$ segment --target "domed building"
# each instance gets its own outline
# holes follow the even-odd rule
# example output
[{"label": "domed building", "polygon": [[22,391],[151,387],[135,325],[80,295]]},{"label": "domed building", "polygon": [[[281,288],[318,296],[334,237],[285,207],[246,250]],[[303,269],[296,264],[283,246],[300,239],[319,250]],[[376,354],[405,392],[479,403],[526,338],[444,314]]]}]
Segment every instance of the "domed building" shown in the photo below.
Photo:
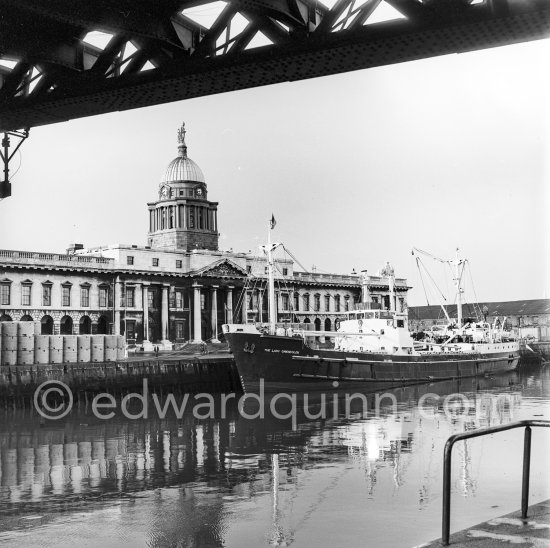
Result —
[{"label": "domed building", "polygon": [[[188,156],[185,125],[178,132],[177,156],[168,164],[158,186],[158,200],[148,203],[149,219],[146,245],[118,244],[86,248],[81,244],[74,244],[63,254],[26,251],[0,250],[0,321],[30,319],[41,322],[43,334],[123,334],[131,345],[150,350],[155,345],[167,349],[187,341],[219,340],[223,323],[262,322],[267,320],[266,259],[262,254],[219,249],[218,238],[217,202],[209,201],[205,176],[200,167]],[[294,271],[294,262],[289,258],[277,258],[276,305],[279,320],[313,324],[317,330],[334,331],[336,319],[364,295],[372,302],[387,306],[388,280],[382,276],[331,274]],[[396,280],[401,306],[406,306],[407,280]],[[265,214],[267,228],[270,212]]]},{"label": "domed building", "polygon": [[187,147],[185,141],[185,123],[178,131],[178,156],[170,162],[159,185],[158,201],[149,203],[149,222],[148,245],[153,248],[188,251],[196,249],[218,250],[217,202],[207,201],[207,187],[203,173],[199,166],[187,155]]}]

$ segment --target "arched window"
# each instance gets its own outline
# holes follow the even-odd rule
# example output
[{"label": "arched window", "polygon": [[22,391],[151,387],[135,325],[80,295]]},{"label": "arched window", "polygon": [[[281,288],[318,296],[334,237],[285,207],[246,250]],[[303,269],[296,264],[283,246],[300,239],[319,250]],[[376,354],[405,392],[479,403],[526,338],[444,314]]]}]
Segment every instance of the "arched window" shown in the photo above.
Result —
[{"label": "arched window", "polygon": [[60,334],[65,335],[69,335],[73,334],[73,321],[71,317],[69,316],[63,316],[60,322]]},{"label": "arched window", "polygon": [[103,316],[100,316],[98,320],[97,333],[100,334],[108,334],[108,327],[109,323],[106,317],[102,315]]},{"label": "arched window", "polygon": [[91,320],[89,316],[83,316],[80,318],[79,325],[79,334],[84,335],[91,334]]},{"label": "arched window", "polygon": [[46,315],[42,317],[41,322],[41,334],[46,335],[52,335],[53,333],[53,328],[54,324],[52,316]]}]

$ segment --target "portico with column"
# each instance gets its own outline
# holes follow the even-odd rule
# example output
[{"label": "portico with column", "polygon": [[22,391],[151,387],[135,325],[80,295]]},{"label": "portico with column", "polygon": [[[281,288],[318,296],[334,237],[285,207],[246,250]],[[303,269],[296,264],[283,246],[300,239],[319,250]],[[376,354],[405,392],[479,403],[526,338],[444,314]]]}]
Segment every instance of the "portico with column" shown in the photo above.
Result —
[{"label": "portico with column", "polygon": [[142,293],[143,315],[143,341],[142,345],[144,351],[152,351],[154,348],[152,343],[149,339],[149,306],[148,308],[149,301],[148,294],[150,283],[142,283]]},{"label": "portico with column", "polygon": [[217,295],[218,285],[212,285],[211,288],[211,321],[212,333],[211,342],[215,343],[219,343],[218,336],[218,316]]},{"label": "portico with column", "polygon": [[231,324],[233,323],[233,292],[234,286],[228,286],[226,289],[226,315],[225,317],[226,323]]},{"label": "portico with column", "polygon": [[192,286],[193,290],[193,303],[192,307],[193,311],[193,340],[190,342],[197,343],[202,342],[201,325],[201,291],[202,285],[195,282]]},{"label": "portico with column", "polygon": [[162,284],[161,291],[162,289],[161,304],[161,342],[160,344],[165,350],[172,349],[172,344],[169,338],[169,301],[168,297],[169,289],[169,284]]}]

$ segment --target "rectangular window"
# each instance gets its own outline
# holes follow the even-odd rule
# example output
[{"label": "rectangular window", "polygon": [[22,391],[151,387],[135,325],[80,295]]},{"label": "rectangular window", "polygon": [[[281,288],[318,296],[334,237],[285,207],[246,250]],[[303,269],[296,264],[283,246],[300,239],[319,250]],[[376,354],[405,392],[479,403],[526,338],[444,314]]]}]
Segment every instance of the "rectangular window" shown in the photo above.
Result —
[{"label": "rectangular window", "polygon": [[0,287],[0,304],[5,305],[9,305],[10,303],[11,290],[11,286],[8,284],[2,284]]},{"label": "rectangular window", "polygon": [[319,310],[320,312],[320,295],[315,295],[314,298],[314,311],[318,312]]},{"label": "rectangular window", "polygon": [[149,288],[147,292],[148,303],[148,307],[150,308],[154,307],[154,292],[153,290]]},{"label": "rectangular window", "polygon": [[345,311],[349,311],[349,296],[345,296],[344,303],[344,309]]},{"label": "rectangular window", "polygon": [[89,294],[90,292],[89,287],[81,287],[80,294],[81,300],[81,304],[80,302],[81,307],[89,307]]},{"label": "rectangular window", "polygon": [[325,311],[329,312],[330,310],[330,295],[325,295]]},{"label": "rectangular window", "polygon": [[289,309],[289,295],[287,294],[282,294],[282,307],[283,311],[288,311]]},{"label": "rectangular window", "polygon": [[106,287],[100,287],[99,290],[99,307],[102,308],[106,308],[108,303],[108,288]]},{"label": "rectangular window", "polygon": [[295,311],[298,311],[299,309],[299,295],[296,291],[296,293],[294,293],[294,307]]},{"label": "rectangular window", "polygon": [[252,267],[251,265],[247,265],[246,268],[247,273],[251,273],[252,271]]},{"label": "rectangular window", "polygon": [[309,294],[308,296],[307,294],[303,296],[303,307],[304,311],[309,311]]},{"label": "rectangular window", "polygon": [[49,285],[43,285],[42,300],[43,307],[44,306],[51,306],[51,291],[52,287]]},{"label": "rectangular window", "polygon": [[175,305],[176,309],[183,309],[183,292],[181,291],[176,291],[175,294]]},{"label": "rectangular window", "polygon": [[205,295],[201,293],[200,298],[200,304],[201,310],[205,310],[206,303],[206,299]]},{"label": "rectangular window", "polygon": [[175,326],[176,330],[175,328],[176,339],[184,339],[184,322],[180,321],[176,321]]},{"label": "rectangular window", "polygon": [[340,295],[336,295],[335,298],[335,310],[336,312],[340,312],[341,310],[341,299]]},{"label": "rectangular window", "polygon": [[32,286],[28,284],[24,285],[22,285],[22,287],[21,302],[22,306],[30,306],[31,304],[31,288]]},{"label": "rectangular window", "polygon": [[127,264],[130,265],[134,265],[134,256],[127,256]]},{"label": "rectangular window", "polygon": [[131,287],[127,288],[126,289],[126,307],[131,308],[135,307],[135,288]]},{"label": "rectangular window", "polygon": [[136,338],[136,322],[133,320],[127,320],[126,325],[126,339],[129,340],[135,340]]},{"label": "rectangular window", "polygon": [[70,291],[71,293],[71,287],[69,286],[63,286],[62,289],[62,306],[67,307],[71,305],[71,296]]},{"label": "rectangular window", "polygon": [[152,266],[156,267],[159,266],[159,259],[157,258],[153,258],[152,261]]},{"label": "rectangular window", "polygon": [[288,274],[288,268],[283,268],[283,276],[287,276]]},{"label": "rectangular window", "polygon": [[176,260],[176,268],[180,269],[181,267],[182,269],[182,260]]}]

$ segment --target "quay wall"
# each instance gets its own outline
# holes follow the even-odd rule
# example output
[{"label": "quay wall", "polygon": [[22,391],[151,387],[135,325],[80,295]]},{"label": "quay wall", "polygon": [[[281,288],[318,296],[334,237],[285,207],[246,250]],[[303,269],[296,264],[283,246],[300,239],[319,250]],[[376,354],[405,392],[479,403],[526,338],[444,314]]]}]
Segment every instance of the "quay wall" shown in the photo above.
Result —
[{"label": "quay wall", "polygon": [[132,392],[141,392],[143,380],[147,379],[149,389],[167,391],[171,389],[183,389],[190,392],[197,391],[228,392],[241,390],[240,380],[231,355],[221,357],[191,357],[179,360],[165,360],[161,359],[117,362],[106,362],[17,365],[4,366],[0,367],[0,402],[10,402],[16,405],[30,403],[37,388],[46,381],[61,381],[70,388],[75,399],[85,398],[87,394],[106,392],[115,395],[122,395]]},{"label": "quay wall", "polygon": [[108,392],[114,394],[140,390],[146,377],[150,386],[166,388],[173,387],[225,391],[240,390],[240,381],[231,355],[226,356],[176,359],[139,359],[125,360],[125,337],[114,335],[40,335],[40,322],[23,321],[19,322],[0,322],[0,401],[27,399],[32,398],[36,389],[43,383],[49,381],[61,381],[69,387],[74,395],[80,393]]}]

